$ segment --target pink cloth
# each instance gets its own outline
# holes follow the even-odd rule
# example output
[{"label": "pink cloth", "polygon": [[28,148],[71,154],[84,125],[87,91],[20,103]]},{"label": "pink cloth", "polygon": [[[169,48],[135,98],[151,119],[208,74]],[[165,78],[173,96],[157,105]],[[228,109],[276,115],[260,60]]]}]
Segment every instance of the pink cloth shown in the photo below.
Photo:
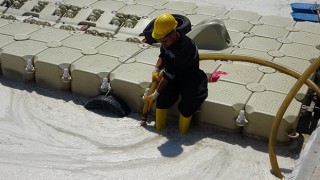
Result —
[{"label": "pink cloth", "polygon": [[220,78],[221,74],[225,75],[229,73],[222,71],[214,71],[216,72],[212,73],[211,78],[210,76],[209,82],[215,82]]}]

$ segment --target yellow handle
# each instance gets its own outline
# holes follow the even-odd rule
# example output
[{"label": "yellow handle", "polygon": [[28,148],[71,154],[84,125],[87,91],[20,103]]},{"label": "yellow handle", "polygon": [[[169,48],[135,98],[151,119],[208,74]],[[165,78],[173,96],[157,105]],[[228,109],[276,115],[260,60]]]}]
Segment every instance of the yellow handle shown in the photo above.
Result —
[{"label": "yellow handle", "polygon": [[[143,108],[142,115],[141,119],[146,121],[148,113],[149,113],[149,103],[146,101],[144,104]],[[152,94],[156,89],[159,83],[160,82],[156,80],[152,80],[152,84],[151,82],[150,88],[148,92],[148,96]],[[161,79],[163,74],[162,70],[159,74],[159,79]]]}]

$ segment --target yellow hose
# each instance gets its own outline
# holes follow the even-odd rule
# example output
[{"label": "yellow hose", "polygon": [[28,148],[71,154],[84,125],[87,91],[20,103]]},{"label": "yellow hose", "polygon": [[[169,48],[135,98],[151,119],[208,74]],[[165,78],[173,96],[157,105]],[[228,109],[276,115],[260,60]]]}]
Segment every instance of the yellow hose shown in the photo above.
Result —
[{"label": "yellow hose", "polygon": [[283,177],[280,171],[276,158],[275,145],[277,133],[283,116],[288,107],[295,95],[304,83],[308,78],[320,65],[320,57],[309,66],[309,68],[305,71],[292,88],[289,93],[286,97],[281,106],[273,122],[271,132],[269,138],[269,156],[273,171],[278,178],[282,178]]},{"label": "yellow hose", "polygon": [[[285,67],[270,61],[254,57],[247,56],[241,55],[236,55],[217,53],[203,53],[199,54],[200,58],[200,62],[202,60],[225,60],[238,61],[254,63],[266,66],[271,67],[282,72],[287,74],[298,79],[301,77],[301,74],[297,73],[297,72]],[[318,96],[320,96],[320,90],[318,86],[312,81],[309,78],[305,83],[312,89],[315,91]]]},{"label": "yellow hose", "polygon": [[241,61],[255,63],[266,66],[274,68],[280,71],[290,75],[298,79],[298,80],[292,88],[286,97],[278,111],[272,125],[272,127],[269,138],[269,156],[272,169],[274,173],[278,178],[282,179],[283,177],[281,173],[277,162],[275,146],[276,142],[276,138],[281,121],[286,110],[294,97],[303,84],[305,83],[316,92],[320,98],[320,92],[319,88],[315,83],[308,79],[313,72],[320,66],[320,57],[317,58],[302,75],[292,70],[275,63],[261,59],[253,57],[238,55],[223,54],[209,53],[201,53],[200,56],[200,60],[222,60]]}]

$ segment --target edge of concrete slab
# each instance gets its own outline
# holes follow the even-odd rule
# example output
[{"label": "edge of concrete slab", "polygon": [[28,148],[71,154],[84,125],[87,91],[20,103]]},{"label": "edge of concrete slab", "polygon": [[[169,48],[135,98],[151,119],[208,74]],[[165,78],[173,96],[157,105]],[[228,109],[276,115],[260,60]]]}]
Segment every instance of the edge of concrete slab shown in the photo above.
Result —
[{"label": "edge of concrete slab", "polygon": [[309,180],[317,179],[317,177],[320,177],[320,122],[319,122],[316,129],[313,132],[309,138],[305,147],[300,154],[300,158],[298,159],[296,164],[291,174],[287,177],[285,179],[299,180],[306,179],[311,179]]}]

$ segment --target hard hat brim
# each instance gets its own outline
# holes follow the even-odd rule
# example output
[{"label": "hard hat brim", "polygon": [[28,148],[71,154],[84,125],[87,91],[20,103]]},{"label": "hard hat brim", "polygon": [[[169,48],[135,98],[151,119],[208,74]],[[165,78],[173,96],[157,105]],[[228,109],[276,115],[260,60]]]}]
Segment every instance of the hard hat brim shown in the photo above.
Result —
[{"label": "hard hat brim", "polygon": [[156,30],[153,30],[152,33],[152,37],[157,40],[158,40],[164,37],[166,34],[159,34],[154,31]]}]

